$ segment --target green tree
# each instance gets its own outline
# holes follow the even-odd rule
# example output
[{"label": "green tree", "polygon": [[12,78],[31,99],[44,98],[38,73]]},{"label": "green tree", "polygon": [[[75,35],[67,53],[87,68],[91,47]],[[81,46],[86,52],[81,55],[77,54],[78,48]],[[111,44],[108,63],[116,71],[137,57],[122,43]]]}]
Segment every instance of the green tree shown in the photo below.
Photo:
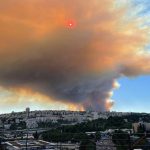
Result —
[{"label": "green tree", "polygon": [[39,136],[39,133],[38,135],[37,131],[33,134],[34,138],[34,139],[38,140]]},{"label": "green tree", "polygon": [[95,135],[95,139],[96,141],[101,139],[101,133],[100,132],[96,132]]},{"label": "green tree", "polygon": [[145,125],[141,123],[140,123],[137,129],[137,135],[140,137],[144,136],[146,134],[144,134],[146,131]]},{"label": "green tree", "polygon": [[120,130],[117,130],[117,132],[116,130],[114,134],[113,132],[112,139],[117,148],[117,150],[129,150],[131,146],[130,135],[127,133]]},{"label": "green tree", "polygon": [[79,150],[96,150],[96,143],[90,140],[83,140],[80,145]]},{"label": "green tree", "polygon": [[73,140],[77,142],[79,142],[83,140],[88,140],[89,138],[87,134],[83,133],[75,133],[73,136]]},{"label": "green tree", "polygon": [[17,128],[17,127],[16,123],[12,123],[14,124],[11,124],[10,129],[12,130],[16,130]]}]

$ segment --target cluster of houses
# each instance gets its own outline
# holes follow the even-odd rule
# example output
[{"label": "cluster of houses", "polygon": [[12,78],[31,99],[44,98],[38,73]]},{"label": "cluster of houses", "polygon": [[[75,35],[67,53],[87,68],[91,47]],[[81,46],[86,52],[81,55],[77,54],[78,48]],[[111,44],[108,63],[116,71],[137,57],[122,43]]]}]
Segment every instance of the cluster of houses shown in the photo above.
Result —
[{"label": "cluster of houses", "polygon": [[85,122],[89,120],[94,120],[100,118],[106,119],[111,116],[120,116],[127,115],[130,113],[114,112],[104,112],[86,111],[64,111],[66,110],[59,111],[53,110],[35,111],[30,111],[30,108],[26,108],[26,110],[22,112],[14,112],[7,114],[1,114],[0,117],[0,127],[2,127],[2,125],[5,129],[9,129],[11,125],[11,124],[15,123],[18,124],[21,122],[25,122],[28,129],[29,128],[37,128],[39,122],[49,122],[56,123],[60,121],[65,121],[69,123],[78,123]]}]

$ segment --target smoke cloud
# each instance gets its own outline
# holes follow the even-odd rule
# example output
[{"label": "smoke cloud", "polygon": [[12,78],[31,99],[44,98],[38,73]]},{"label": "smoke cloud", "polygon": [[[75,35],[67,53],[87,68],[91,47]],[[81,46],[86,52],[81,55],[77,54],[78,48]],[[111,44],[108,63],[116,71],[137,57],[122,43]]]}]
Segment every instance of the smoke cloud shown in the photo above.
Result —
[{"label": "smoke cloud", "polygon": [[[0,0],[0,57],[0,84],[3,88],[20,93],[20,89],[30,89],[32,93],[36,92],[50,98],[50,102],[52,103],[56,101],[67,104],[72,110],[73,108],[82,110],[91,108],[95,110],[102,111],[109,110],[114,103],[111,99],[112,91],[118,87],[117,79],[123,76],[134,76],[150,73],[150,55],[144,48],[149,42],[149,29],[146,27],[141,27],[145,20],[134,16],[129,18],[126,14],[128,14],[130,4],[116,5],[113,0],[89,0],[88,3],[84,0],[30,0],[10,0],[2,1]],[[67,24],[71,21],[71,25]],[[42,100],[46,104],[47,101]]]}]

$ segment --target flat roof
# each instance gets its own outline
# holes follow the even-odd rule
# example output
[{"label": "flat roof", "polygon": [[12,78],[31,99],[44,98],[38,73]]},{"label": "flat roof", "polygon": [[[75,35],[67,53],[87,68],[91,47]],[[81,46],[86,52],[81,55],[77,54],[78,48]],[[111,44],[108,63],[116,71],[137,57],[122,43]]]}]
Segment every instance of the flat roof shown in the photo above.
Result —
[{"label": "flat roof", "polygon": [[[52,145],[54,144],[45,141],[39,140],[28,140],[27,142],[27,146],[30,147],[39,147],[47,145]],[[4,143],[10,146],[17,148],[15,149],[22,148],[26,147],[26,140],[14,140],[16,141],[12,141],[6,142]]]}]

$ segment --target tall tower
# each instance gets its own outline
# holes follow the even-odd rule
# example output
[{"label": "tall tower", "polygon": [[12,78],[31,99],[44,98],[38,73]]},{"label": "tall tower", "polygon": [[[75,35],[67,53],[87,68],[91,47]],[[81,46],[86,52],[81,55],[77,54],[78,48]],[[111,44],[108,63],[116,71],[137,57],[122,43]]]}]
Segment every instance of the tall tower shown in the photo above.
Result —
[{"label": "tall tower", "polygon": [[26,109],[26,117],[28,118],[29,117],[30,109],[28,106]]}]

